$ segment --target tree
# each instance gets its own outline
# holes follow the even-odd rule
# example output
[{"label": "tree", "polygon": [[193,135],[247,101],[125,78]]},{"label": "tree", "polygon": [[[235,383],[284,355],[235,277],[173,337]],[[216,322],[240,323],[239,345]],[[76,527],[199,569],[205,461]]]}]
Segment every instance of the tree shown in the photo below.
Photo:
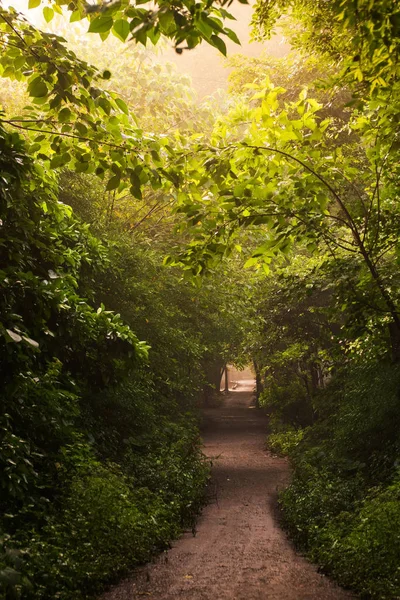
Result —
[{"label": "tree", "polygon": [[256,30],[261,38],[270,35],[273,28],[282,16],[290,16],[286,32],[292,44],[306,54],[312,53],[317,56],[327,58],[331,65],[340,66],[341,75],[357,86],[357,93],[374,93],[378,95],[398,80],[399,73],[397,60],[400,37],[400,18],[398,4],[393,0],[387,1],[379,0],[372,3],[367,0],[335,0],[331,2],[304,0],[289,2],[285,0],[259,0],[256,5],[253,21]]},{"label": "tree", "polygon": [[[206,1],[196,2],[192,0],[186,0],[172,3],[163,1],[154,3],[151,7],[130,4],[130,2],[88,5],[81,0],[77,0],[68,4],[68,10],[72,11],[71,22],[87,19],[90,23],[88,32],[97,33],[105,40],[111,33],[123,41],[134,40],[145,45],[149,39],[154,45],[163,36],[173,40],[178,53],[183,51],[181,44],[186,43],[188,49],[193,48],[204,40],[226,55],[226,46],[220,35],[224,35],[239,44],[236,34],[230,29],[224,26],[223,20],[233,18],[223,7],[226,2],[217,7],[213,2]],[[49,7],[44,7],[44,16],[48,22],[52,19],[54,12],[62,13],[65,4],[64,0],[56,0],[50,4],[53,13],[49,12]],[[40,6],[42,0],[31,0],[30,7]]]},{"label": "tree", "polygon": [[261,102],[254,107],[244,103],[237,105],[226,118],[217,123],[211,147],[198,147],[192,164],[197,166],[202,155],[202,168],[191,170],[193,192],[183,197],[181,210],[187,213],[194,237],[182,261],[195,262],[194,270],[201,271],[219,255],[224,255],[233,249],[238,230],[244,227],[264,226],[266,240],[254,253],[247,266],[261,262],[267,272],[272,258],[278,254],[288,252],[294,241],[306,243],[311,251],[324,243],[334,255],[338,248],[358,257],[360,266],[359,281],[371,281],[371,303],[380,311],[390,316],[393,354],[397,357],[400,326],[397,295],[391,284],[395,275],[386,268],[397,247],[396,231],[399,215],[393,200],[398,154],[395,142],[396,134],[381,116],[380,109],[372,100],[362,111],[353,112],[343,135],[342,128],[334,119],[321,116],[322,105],[302,91],[298,101],[281,103],[278,98],[285,91],[266,82],[250,99]]}]

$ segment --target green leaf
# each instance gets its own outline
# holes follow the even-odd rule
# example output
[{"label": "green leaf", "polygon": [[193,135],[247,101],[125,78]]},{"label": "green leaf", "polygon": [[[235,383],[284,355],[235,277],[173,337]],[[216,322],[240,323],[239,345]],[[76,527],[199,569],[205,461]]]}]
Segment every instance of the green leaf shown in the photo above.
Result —
[{"label": "green leaf", "polygon": [[47,23],[48,23],[53,19],[54,15],[54,10],[51,8],[47,6],[43,8],[43,15]]},{"label": "green leaf", "polygon": [[115,176],[111,177],[107,184],[106,189],[106,191],[109,191],[114,190],[118,188],[120,183],[120,175],[113,175]]},{"label": "green leaf", "polygon": [[251,257],[245,262],[244,267],[246,269],[254,266],[258,264],[258,258],[254,257]]},{"label": "green leaf", "polygon": [[211,43],[225,56],[227,55],[227,50],[225,42],[222,39],[215,35],[212,35],[210,39]]},{"label": "green leaf", "polygon": [[24,56],[20,56],[14,60],[14,66],[15,70],[20,70],[25,65],[26,61],[26,57]]},{"label": "green leaf", "polygon": [[161,35],[161,33],[159,29],[157,29],[153,28],[153,29],[147,31],[147,35],[149,40],[154,44],[152,45],[156,45]]},{"label": "green leaf", "polygon": [[65,107],[58,113],[58,118],[59,122],[64,123],[69,122],[71,119],[72,114],[70,109]]},{"label": "green leaf", "polygon": [[156,163],[161,163],[161,159],[160,156],[157,151],[153,150],[151,150],[151,155],[153,159]]},{"label": "green leaf", "polygon": [[230,13],[224,9],[223,8],[219,8],[219,13],[220,13],[222,18],[225,19],[236,20],[236,18]]},{"label": "green leaf", "polygon": [[32,9],[37,7],[40,6],[41,2],[41,0],[29,0],[28,5],[28,9]]},{"label": "green leaf", "polygon": [[130,26],[127,20],[123,19],[118,19],[114,22],[113,29],[113,34],[124,42],[127,38],[130,32]]},{"label": "green leaf", "polygon": [[114,22],[112,17],[99,15],[91,22],[88,31],[94,33],[104,33],[109,31],[112,27]]},{"label": "green leaf", "polygon": [[139,176],[134,172],[132,172],[130,176],[131,186],[130,190],[133,196],[141,201],[142,197],[142,196],[140,180]]},{"label": "green leaf", "polygon": [[103,79],[108,80],[111,78],[111,72],[109,70],[105,70],[102,75]]},{"label": "green leaf", "polygon": [[28,89],[28,91],[29,95],[35,98],[40,98],[44,97],[48,94],[48,90],[47,86],[44,81],[43,81],[38,78],[37,78],[29,84]]},{"label": "green leaf", "polygon": [[78,134],[82,136],[86,136],[88,132],[86,125],[79,121],[75,123],[75,129],[77,130]]},{"label": "green leaf", "polygon": [[228,28],[225,28],[225,31],[228,37],[235,43],[239,45],[241,45],[241,43],[236,33],[232,30]]},{"label": "green leaf", "polygon": [[159,24],[161,28],[163,33],[168,34],[173,33],[176,29],[176,25],[171,11],[161,12],[160,10],[159,17]]},{"label": "green leaf", "polygon": [[80,10],[75,10],[71,15],[70,20],[71,24],[73,22],[76,22],[82,20],[83,17]]},{"label": "green leaf", "polygon": [[120,108],[121,111],[127,115],[129,114],[129,110],[128,107],[124,101],[120,98],[116,98],[115,101],[116,105]]},{"label": "green leaf", "polygon": [[66,164],[71,161],[71,157],[68,152],[63,154],[57,154],[51,159],[50,166],[52,168],[58,168],[65,165]]},{"label": "green leaf", "polygon": [[89,162],[77,162],[75,165],[75,170],[77,173],[81,173],[86,172],[89,168],[90,165]]},{"label": "green leaf", "polygon": [[100,97],[96,102],[97,105],[102,108],[104,112],[108,115],[110,115],[111,109],[111,105],[109,101],[105,98],[104,97]]},{"label": "green leaf", "polygon": [[204,34],[206,38],[210,38],[213,33],[213,28],[206,22],[207,21],[202,19],[202,14],[199,19],[196,21],[196,25],[199,30]]},{"label": "green leaf", "polygon": [[49,103],[50,110],[51,109],[57,108],[62,102],[62,98],[61,95],[55,94],[52,99]]}]

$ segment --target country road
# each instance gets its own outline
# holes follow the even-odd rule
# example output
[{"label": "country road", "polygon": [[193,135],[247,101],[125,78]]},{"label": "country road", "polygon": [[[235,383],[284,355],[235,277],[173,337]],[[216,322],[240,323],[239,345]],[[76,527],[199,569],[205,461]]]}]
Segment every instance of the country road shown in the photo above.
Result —
[{"label": "country road", "polygon": [[340,600],[354,597],[317,572],[316,568],[295,551],[276,519],[276,491],[288,479],[288,468],[285,460],[274,456],[265,451],[266,419],[254,406],[251,393],[242,382],[235,392],[229,393],[221,407],[206,409],[204,416],[203,433],[205,452],[213,461],[213,475],[210,487],[210,502],[199,519],[195,537],[189,532],[173,544],[173,548],[157,559],[155,563],[138,570],[134,576],[102,596],[102,600],[134,600],[146,598],[164,600]]}]

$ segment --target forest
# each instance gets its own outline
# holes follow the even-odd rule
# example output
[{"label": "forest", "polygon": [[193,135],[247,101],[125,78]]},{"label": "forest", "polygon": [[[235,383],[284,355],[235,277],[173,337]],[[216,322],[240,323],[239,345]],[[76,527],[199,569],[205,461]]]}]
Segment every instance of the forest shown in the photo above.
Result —
[{"label": "forest", "polygon": [[[198,425],[200,408],[216,401],[225,365],[255,366],[258,409],[268,415],[267,448],[289,459],[293,476],[278,500],[282,525],[297,547],[326,574],[364,599],[400,598],[400,201],[400,5],[394,0],[257,0],[253,7],[253,38],[264,43],[279,28],[291,48],[285,58],[242,56],[228,1],[198,0],[113,1],[88,4],[82,0],[29,0],[29,8],[43,11],[40,27],[14,8],[0,4],[0,421],[0,597],[6,600],[91,599],[161,551],[193,524],[205,503],[211,463],[203,454]],[[198,99],[189,79],[172,65],[160,66],[154,58],[157,48],[172,43],[178,55],[206,43],[227,55],[226,39],[237,44],[237,53],[228,54],[229,90],[214,98]]]}]

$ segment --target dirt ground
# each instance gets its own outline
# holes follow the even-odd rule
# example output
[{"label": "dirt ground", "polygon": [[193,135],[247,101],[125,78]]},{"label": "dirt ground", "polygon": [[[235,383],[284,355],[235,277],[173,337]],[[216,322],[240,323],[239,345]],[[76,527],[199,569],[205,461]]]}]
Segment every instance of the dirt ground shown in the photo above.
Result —
[{"label": "dirt ground", "polygon": [[133,600],[145,598],[163,600],[339,600],[354,597],[317,572],[316,568],[295,551],[276,520],[276,497],[278,489],[283,486],[288,477],[287,462],[265,451],[266,420],[263,414],[254,407],[250,386],[242,381],[236,390],[226,397],[221,407],[207,409],[204,416],[203,435],[206,453],[213,461],[213,476],[209,491],[210,501],[199,520],[195,537],[189,531],[179,540],[173,543],[173,548],[104,595],[101,600]]}]

